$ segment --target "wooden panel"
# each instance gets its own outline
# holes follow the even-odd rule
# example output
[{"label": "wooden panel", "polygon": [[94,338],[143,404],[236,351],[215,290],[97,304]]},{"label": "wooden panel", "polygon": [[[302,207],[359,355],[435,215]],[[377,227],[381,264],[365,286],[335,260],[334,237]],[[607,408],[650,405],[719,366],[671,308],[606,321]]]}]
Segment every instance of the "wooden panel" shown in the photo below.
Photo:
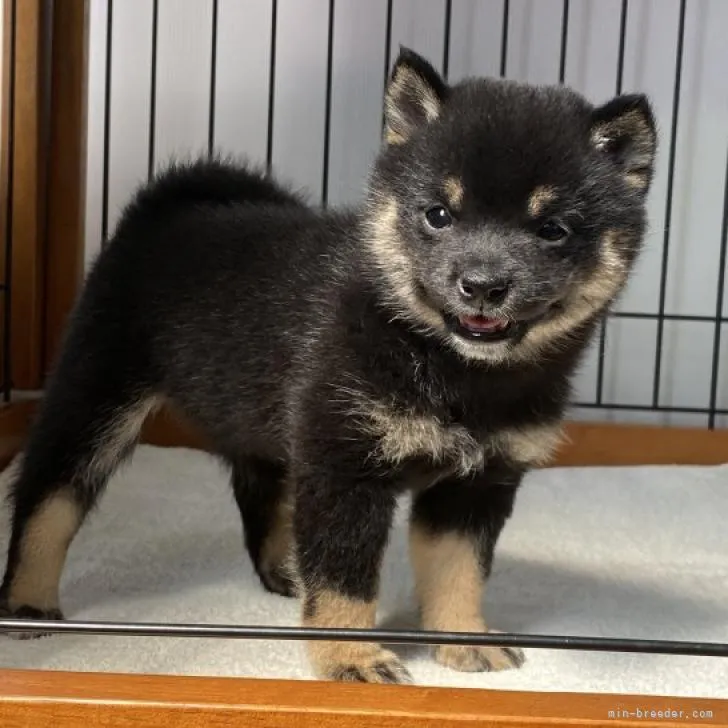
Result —
[{"label": "wooden panel", "polygon": [[35,402],[29,401],[0,407],[0,469],[4,468],[21,448],[35,411]]},{"label": "wooden panel", "polygon": [[86,76],[88,0],[76,0],[72,2],[55,2],[53,15],[52,86],[50,129],[50,156],[48,184],[48,221],[45,313],[46,317],[45,370],[51,365],[58,351],[67,317],[72,307],[83,277],[86,133]]},{"label": "wooden panel", "polygon": [[708,430],[704,428],[687,428],[597,423],[571,423],[566,430],[570,440],[551,465],[559,467],[574,466],[622,466],[655,465],[716,465],[728,462],[728,430]]},{"label": "wooden panel", "polygon": [[181,728],[230,726],[344,728],[359,726],[394,727],[436,726],[440,728],[454,728],[470,722],[477,725],[500,726],[635,725],[728,726],[728,701],[702,699],[554,693],[530,693],[509,691],[331,684],[312,681],[278,681],[220,678],[194,678],[130,675],[0,671],[0,723],[6,728],[52,725],[60,728],[97,725],[126,727],[176,726]]},{"label": "wooden panel", "polygon": [[[4,285],[7,277],[6,264],[7,246],[9,245],[7,224],[10,207],[10,186],[9,182],[10,166],[10,129],[11,91],[11,41],[12,19],[12,4],[11,0],[5,0],[2,4],[0,10],[2,14],[2,31],[0,35],[2,43],[0,69],[1,77],[0,120],[0,242],[0,282]],[[1,302],[0,311],[0,340],[6,327],[5,317],[6,293],[4,289],[0,295]],[[5,373],[5,347],[0,344],[0,372]]]},{"label": "wooden panel", "polygon": [[43,0],[16,0],[15,91],[12,183],[13,187],[11,320],[12,378],[16,389],[37,389],[41,384],[43,365],[42,357],[43,307],[42,296],[44,265],[44,216],[45,162],[43,146],[42,110],[45,91],[43,84],[44,59],[42,52],[42,38],[44,30]]}]

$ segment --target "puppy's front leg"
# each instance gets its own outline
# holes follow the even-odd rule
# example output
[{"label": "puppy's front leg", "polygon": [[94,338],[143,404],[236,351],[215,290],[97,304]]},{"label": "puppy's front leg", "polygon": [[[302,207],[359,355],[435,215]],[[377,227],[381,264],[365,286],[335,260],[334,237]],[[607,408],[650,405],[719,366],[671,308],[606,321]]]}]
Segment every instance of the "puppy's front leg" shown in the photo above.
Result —
[{"label": "puppy's front leg", "polygon": [[[303,622],[305,626],[323,628],[373,628],[375,624],[380,567],[395,506],[395,494],[387,479],[364,469],[364,458],[358,459],[351,452],[332,455],[319,453],[296,471],[296,503],[294,516],[297,556],[297,570],[303,594]],[[410,681],[410,676],[396,655],[377,644],[350,642],[310,642],[308,646],[310,659],[318,678],[349,682],[394,683]]]},{"label": "puppy's front leg", "polygon": [[[495,545],[501,531],[512,510],[516,490],[522,475],[503,466],[490,466],[485,472],[464,480],[448,479],[425,491],[414,499],[410,533],[410,548],[424,630],[468,632],[488,632],[481,605],[486,580],[490,573]],[[459,671],[486,671],[507,669],[520,666],[525,659],[521,650],[513,648],[454,646],[438,646],[435,652],[436,661]]]}]

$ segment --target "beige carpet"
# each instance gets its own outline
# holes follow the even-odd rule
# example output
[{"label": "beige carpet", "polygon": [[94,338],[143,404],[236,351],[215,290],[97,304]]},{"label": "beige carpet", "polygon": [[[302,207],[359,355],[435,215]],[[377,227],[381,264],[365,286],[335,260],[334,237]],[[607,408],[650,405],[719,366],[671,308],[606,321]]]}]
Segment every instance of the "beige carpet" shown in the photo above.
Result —
[{"label": "beige carpet", "polygon": [[[530,475],[522,491],[515,512],[500,545],[486,603],[492,628],[531,633],[716,641],[728,642],[728,467],[547,470]],[[242,549],[240,524],[223,469],[210,457],[190,450],[140,447],[131,463],[112,480],[105,500],[74,543],[62,588],[63,605],[69,619],[293,625],[298,621],[298,603],[263,592]],[[298,678],[310,678],[301,643],[157,638],[89,637],[66,635],[31,642],[0,639],[1,667]],[[495,674],[461,674],[436,666],[421,648],[400,649],[419,684],[504,689],[586,691],[728,697],[728,659],[537,650],[527,650],[528,661],[522,670]],[[383,627],[415,627],[411,576],[406,562],[404,510],[393,533],[384,574],[380,621]],[[6,547],[8,521],[0,516],[0,552]]]}]

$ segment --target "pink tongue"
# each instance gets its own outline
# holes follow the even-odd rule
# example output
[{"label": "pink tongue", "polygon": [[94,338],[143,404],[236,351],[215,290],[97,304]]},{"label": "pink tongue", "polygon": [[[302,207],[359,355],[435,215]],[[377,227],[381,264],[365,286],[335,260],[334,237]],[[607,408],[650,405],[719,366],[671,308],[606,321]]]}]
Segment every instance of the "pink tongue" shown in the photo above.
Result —
[{"label": "pink tongue", "polygon": [[478,316],[461,316],[460,321],[461,325],[472,331],[486,333],[498,331],[506,327],[506,322],[501,319]]}]

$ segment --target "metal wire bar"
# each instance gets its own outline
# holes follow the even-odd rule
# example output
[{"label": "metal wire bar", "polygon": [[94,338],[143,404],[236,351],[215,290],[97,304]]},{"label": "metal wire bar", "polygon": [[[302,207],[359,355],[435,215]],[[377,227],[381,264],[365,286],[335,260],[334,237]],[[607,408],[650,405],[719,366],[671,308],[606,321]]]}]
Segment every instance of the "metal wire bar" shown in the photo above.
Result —
[{"label": "metal wire bar", "polygon": [[714,429],[715,425],[718,390],[719,370],[721,354],[721,343],[722,313],[724,304],[725,290],[726,265],[728,248],[728,152],[726,158],[726,171],[724,183],[724,201],[720,243],[718,286],[717,290],[715,323],[712,362],[711,373],[709,406],[710,410],[708,428]]},{"label": "metal wire bar", "polygon": [[323,164],[322,177],[322,185],[321,196],[323,208],[328,205],[329,187],[330,147],[331,112],[332,87],[333,69],[333,51],[335,20],[335,0],[329,0],[328,17],[327,52],[326,89],[324,128]]},{"label": "metal wire bar", "polygon": [[385,51],[384,74],[384,79],[385,89],[389,77],[391,60],[391,47],[393,18],[393,0],[388,0],[385,31]]},{"label": "metal wire bar", "polygon": [[478,633],[405,630],[314,628],[268,626],[249,626],[102,622],[5,619],[0,621],[0,632],[34,632],[118,636],[279,640],[306,641],[379,642],[385,644],[503,646],[551,649],[722,657],[728,657],[728,643],[549,635],[537,635],[513,633]]},{"label": "metal wire bar", "polygon": [[452,13],[452,0],[446,0],[445,5],[444,30],[443,47],[442,75],[447,82],[449,75],[450,53],[450,44]]},{"label": "metal wire bar", "polygon": [[217,67],[218,27],[218,0],[213,0],[211,25],[212,27],[210,69],[209,121],[208,124],[208,155],[212,155],[214,148],[215,135],[216,91]]},{"label": "metal wire bar", "polygon": [[686,0],[681,0],[679,11],[678,29],[676,51],[676,63],[671,121],[671,128],[665,214],[659,297],[656,342],[656,352],[654,365],[653,396],[652,400],[655,407],[659,404],[660,392],[664,329],[669,255],[670,233],[672,213],[675,165],[677,145],[677,135],[681,88],[685,28]]},{"label": "metal wire bar", "polygon": [[[393,20],[393,0],[388,0],[387,5],[385,29],[384,64],[384,72],[383,95],[386,91],[389,80],[391,60],[391,48]],[[384,130],[386,125],[386,121],[384,113],[384,106],[382,106],[381,115],[381,133],[384,134]]]},{"label": "metal wire bar", "polygon": [[[659,313],[622,311],[624,312],[611,311],[608,315],[613,318],[624,318],[648,320],[658,320],[660,317],[667,321],[677,321],[698,322],[713,323],[717,320],[714,316],[700,315],[676,314],[668,314],[660,315]],[[722,317],[718,320],[722,322],[728,322],[728,317]]]},{"label": "metal wire bar", "polygon": [[269,70],[268,89],[268,110],[267,131],[266,154],[266,167],[269,175],[272,171],[273,151],[274,116],[275,94],[277,39],[277,22],[278,0],[272,0],[271,15],[271,29]]},{"label": "metal wire bar", "polygon": [[[692,414],[709,415],[711,411],[709,407],[696,407],[676,406],[660,405],[656,406],[651,405],[620,403],[574,402],[569,405],[574,408],[617,410],[649,412],[672,414]],[[716,408],[715,413],[719,415],[723,415],[728,414],[728,409],[720,409]]]},{"label": "metal wire bar", "polygon": [[506,74],[507,64],[508,42],[509,30],[510,0],[504,0],[503,9],[501,47],[500,70],[500,76],[504,78]]},{"label": "metal wire bar", "polygon": [[568,39],[569,19],[570,1],[568,0],[563,0],[562,11],[562,21],[561,38],[560,51],[559,74],[559,83],[564,84],[565,79]]},{"label": "metal wire bar", "polygon": [[152,49],[151,68],[150,91],[149,145],[148,158],[148,177],[150,180],[154,173],[155,159],[155,145],[156,107],[157,77],[158,15],[158,0],[153,0],[152,35]]},{"label": "metal wire bar", "polygon": [[[600,322],[598,343],[597,360],[596,402],[600,404],[603,400],[604,384],[604,370],[606,351],[607,325],[609,318],[609,314],[603,316]],[[615,88],[615,92],[617,96],[621,95],[623,90],[625,49],[626,47],[626,32],[628,12],[628,0],[622,0],[621,8],[618,59]]]},{"label": "metal wire bar", "polygon": [[108,239],[110,156],[111,95],[112,67],[113,17],[114,0],[109,0],[107,12],[105,72],[105,82],[103,148],[102,197],[101,224],[101,245],[105,245]]}]

